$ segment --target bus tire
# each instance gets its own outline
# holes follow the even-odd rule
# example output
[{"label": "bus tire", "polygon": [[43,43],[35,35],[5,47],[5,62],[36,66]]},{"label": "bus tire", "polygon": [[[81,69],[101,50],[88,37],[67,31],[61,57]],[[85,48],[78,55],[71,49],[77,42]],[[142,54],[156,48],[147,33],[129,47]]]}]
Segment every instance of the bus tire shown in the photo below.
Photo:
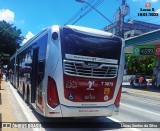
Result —
[{"label": "bus tire", "polygon": [[31,104],[32,103],[28,103],[29,108],[32,110],[34,110],[34,109]]}]

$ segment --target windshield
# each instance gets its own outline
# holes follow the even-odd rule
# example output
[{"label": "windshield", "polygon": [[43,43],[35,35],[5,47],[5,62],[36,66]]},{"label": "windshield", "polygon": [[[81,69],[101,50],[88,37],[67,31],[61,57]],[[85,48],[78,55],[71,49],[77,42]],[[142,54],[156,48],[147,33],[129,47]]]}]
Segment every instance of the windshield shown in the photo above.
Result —
[{"label": "windshield", "polygon": [[120,58],[121,51],[121,47],[122,43],[121,44],[121,39],[116,37],[112,38],[108,38],[96,36],[89,35],[78,32],[76,32],[73,30],[65,27],[61,29],[61,34],[62,52],[64,58],[65,54],[69,54],[85,56],[96,57],[102,58],[113,59],[119,60]]}]

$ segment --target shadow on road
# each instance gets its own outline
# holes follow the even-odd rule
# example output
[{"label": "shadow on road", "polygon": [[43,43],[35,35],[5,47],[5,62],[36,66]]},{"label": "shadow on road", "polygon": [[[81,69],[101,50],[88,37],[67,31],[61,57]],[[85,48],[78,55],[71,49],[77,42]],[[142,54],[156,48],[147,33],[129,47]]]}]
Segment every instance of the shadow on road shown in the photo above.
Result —
[{"label": "shadow on road", "polygon": [[103,127],[103,130],[112,130],[119,129],[121,128],[121,124],[113,121],[105,117],[89,117],[83,118],[85,117],[79,118],[50,118],[44,117],[37,113],[38,112],[33,111],[33,113],[37,118],[43,128],[44,128],[48,131],[53,130],[51,129],[56,128],[56,131],[57,131],[58,128],[61,131],[63,129],[68,129],[68,130],[70,129],[79,130],[83,128],[83,130],[85,129],[87,130],[89,128],[94,128],[91,130],[95,130],[98,131],[102,129]]}]

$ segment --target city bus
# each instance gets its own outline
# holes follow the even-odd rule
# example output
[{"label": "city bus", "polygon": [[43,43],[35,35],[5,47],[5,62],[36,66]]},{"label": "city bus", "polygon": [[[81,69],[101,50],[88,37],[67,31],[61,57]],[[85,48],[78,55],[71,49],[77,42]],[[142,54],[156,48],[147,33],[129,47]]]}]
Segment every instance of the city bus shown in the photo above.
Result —
[{"label": "city bus", "polygon": [[105,31],[79,26],[70,25],[62,26],[54,25],[42,31],[36,35],[27,42],[19,49],[16,52],[10,59],[9,69],[10,70],[10,82],[20,93],[25,102],[33,109],[45,117],[87,117],[110,116],[118,114],[119,110],[121,93],[125,59],[125,43],[123,39]]}]

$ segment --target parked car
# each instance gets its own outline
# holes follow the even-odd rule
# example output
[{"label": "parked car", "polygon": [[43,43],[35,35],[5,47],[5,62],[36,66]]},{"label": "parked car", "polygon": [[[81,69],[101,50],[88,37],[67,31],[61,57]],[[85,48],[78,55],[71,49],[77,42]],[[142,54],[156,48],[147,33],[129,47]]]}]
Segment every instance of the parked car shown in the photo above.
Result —
[{"label": "parked car", "polygon": [[[144,73],[139,73],[135,74],[135,76],[131,78],[130,83],[130,84],[132,87],[133,88],[137,88],[135,87],[142,88],[146,88],[147,87],[147,83],[146,76]],[[142,83],[140,85],[139,80],[140,77],[143,77],[144,79]]]}]

